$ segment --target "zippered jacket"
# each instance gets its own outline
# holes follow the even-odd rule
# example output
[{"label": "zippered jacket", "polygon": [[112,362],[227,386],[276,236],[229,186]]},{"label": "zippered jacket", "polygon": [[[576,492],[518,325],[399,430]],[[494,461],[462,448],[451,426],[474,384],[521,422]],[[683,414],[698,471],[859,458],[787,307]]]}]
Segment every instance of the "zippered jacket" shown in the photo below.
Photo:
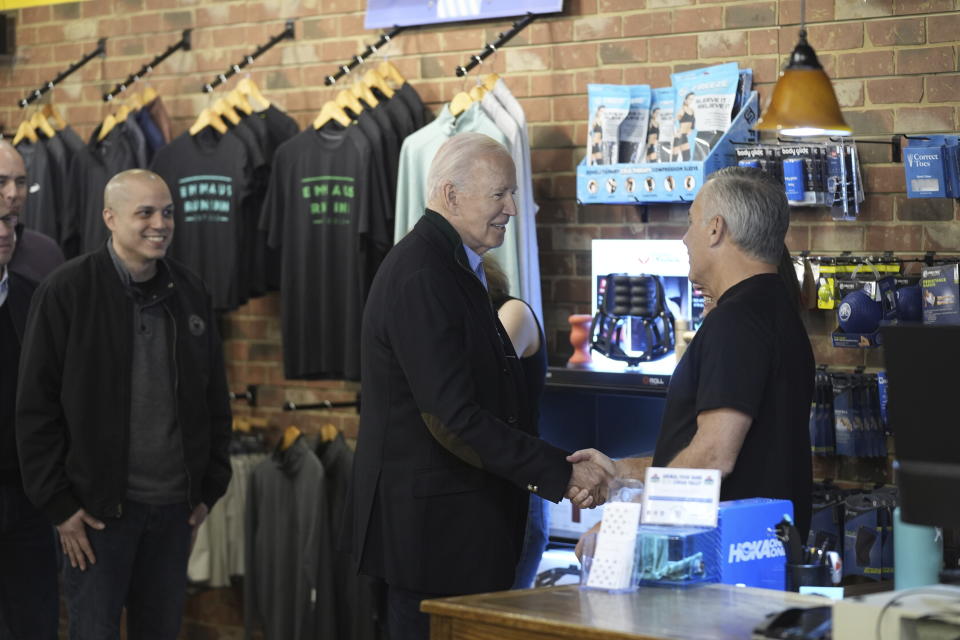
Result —
[{"label": "zippered jacket", "polygon": [[[24,487],[30,500],[57,525],[82,508],[97,518],[120,517],[127,490],[134,306],[104,244],[99,250],[73,259],[54,272],[37,290],[32,301],[20,359],[16,432]],[[177,262],[165,259],[157,266],[170,274],[167,286],[175,291],[162,302],[171,319],[173,352],[171,360],[176,417],[183,444],[182,448],[188,480],[188,498],[191,508],[202,502],[210,508],[225,491],[231,475],[228,452],[231,419],[221,345],[209,297],[201,280]]]}]

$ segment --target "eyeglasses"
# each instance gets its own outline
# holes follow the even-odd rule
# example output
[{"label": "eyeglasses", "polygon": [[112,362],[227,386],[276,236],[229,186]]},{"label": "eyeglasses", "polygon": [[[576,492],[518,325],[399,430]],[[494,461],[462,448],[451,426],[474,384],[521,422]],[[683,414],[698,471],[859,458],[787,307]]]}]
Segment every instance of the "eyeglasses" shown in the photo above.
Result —
[{"label": "eyeglasses", "polygon": [[1,223],[8,228],[12,229],[12,228],[16,227],[19,222],[19,214],[7,214],[7,215],[0,217],[0,223]]}]

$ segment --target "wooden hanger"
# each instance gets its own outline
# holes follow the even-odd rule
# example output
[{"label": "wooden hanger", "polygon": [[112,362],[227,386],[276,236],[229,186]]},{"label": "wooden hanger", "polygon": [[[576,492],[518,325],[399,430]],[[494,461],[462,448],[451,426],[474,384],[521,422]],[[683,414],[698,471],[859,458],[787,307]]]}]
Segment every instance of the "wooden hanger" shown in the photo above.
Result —
[{"label": "wooden hanger", "polygon": [[252,114],[253,109],[249,102],[244,94],[235,88],[226,95],[226,101],[238,111],[246,115]]},{"label": "wooden hanger", "polygon": [[39,139],[34,128],[30,122],[30,118],[22,120],[19,125],[12,143],[15,146],[20,143],[23,139],[27,139],[29,142],[36,143]]},{"label": "wooden hanger", "polygon": [[201,112],[196,120],[189,130],[190,136],[195,136],[205,128],[210,127],[221,134],[225,134],[228,130],[227,126],[216,112],[209,108],[205,108]]},{"label": "wooden hanger", "polygon": [[250,422],[246,418],[234,417],[232,421],[232,430],[240,432],[249,432],[251,428]]},{"label": "wooden hanger", "polygon": [[386,59],[385,61],[380,62],[376,69],[378,73],[386,82],[390,83],[392,82],[396,88],[398,88],[405,84],[406,80],[395,65]]},{"label": "wooden hanger", "polygon": [[339,431],[333,424],[327,423],[320,428],[320,438],[323,443],[331,442],[337,439]]},{"label": "wooden hanger", "polygon": [[270,101],[263,96],[255,82],[250,77],[245,77],[238,82],[237,89],[246,96],[254,110],[258,112],[265,110],[271,105]]},{"label": "wooden hanger", "polygon": [[291,425],[287,427],[284,431],[280,446],[280,451],[285,451],[291,447],[294,443],[302,434],[299,428]]},{"label": "wooden hanger", "polygon": [[67,123],[55,105],[48,103],[43,105],[41,111],[45,118],[50,122],[56,130],[63,130],[67,125]]},{"label": "wooden hanger", "polygon": [[47,139],[55,138],[56,132],[47,120],[45,116],[39,111],[37,111],[30,117],[30,123],[34,130],[42,132]]},{"label": "wooden hanger", "polygon": [[377,89],[388,98],[392,98],[395,92],[388,86],[384,80],[384,78],[373,69],[370,69],[363,74],[363,81],[368,87]]},{"label": "wooden hanger", "polygon": [[117,110],[114,116],[117,123],[125,121],[131,112],[131,108],[126,104],[122,104]]},{"label": "wooden hanger", "polygon": [[117,119],[112,113],[107,115],[101,124],[97,139],[98,142],[103,140],[118,123]]},{"label": "wooden hanger", "polygon": [[355,82],[351,87],[351,92],[358,98],[364,101],[369,107],[373,108],[379,103],[378,101],[372,92],[369,86],[361,82]]},{"label": "wooden hanger", "polygon": [[468,93],[472,100],[476,102],[481,101],[483,97],[488,91],[486,87],[482,84],[478,84],[471,88]]},{"label": "wooden hanger", "polygon": [[140,110],[144,106],[144,102],[139,92],[134,92],[126,99],[125,103],[131,110],[135,112]]},{"label": "wooden hanger", "polygon": [[363,112],[363,106],[357,97],[347,90],[345,89],[338,92],[334,101],[340,106],[345,109],[349,109],[356,116]]},{"label": "wooden hanger", "polygon": [[212,109],[219,115],[227,120],[234,125],[238,125],[241,119],[232,105],[229,104],[225,98],[221,97],[212,104]]},{"label": "wooden hanger", "polygon": [[142,100],[144,105],[148,105],[155,100],[158,96],[157,92],[153,87],[148,85],[144,90],[142,96]]},{"label": "wooden hanger", "polygon": [[472,97],[466,92],[460,92],[454,96],[449,105],[449,110],[453,116],[458,116],[468,108],[474,101]]},{"label": "wooden hanger", "polygon": [[314,129],[319,129],[329,121],[333,120],[346,127],[352,123],[352,119],[337,102],[331,100],[324,103],[323,107],[313,123]]},{"label": "wooden hanger", "polygon": [[492,91],[500,77],[497,73],[491,73],[484,76],[482,83],[488,89],[486,90]]}]

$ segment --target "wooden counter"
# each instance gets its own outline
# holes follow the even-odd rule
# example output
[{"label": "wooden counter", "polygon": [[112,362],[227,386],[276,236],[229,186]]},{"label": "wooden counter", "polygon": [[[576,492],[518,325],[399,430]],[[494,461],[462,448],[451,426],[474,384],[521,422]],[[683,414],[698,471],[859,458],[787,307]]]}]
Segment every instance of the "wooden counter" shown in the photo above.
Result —
[{"label": "wooden counter", "polygon": [[829,603],[827,599],[770,590],[712,584],[683,590],[645,587],[631,594],[612,594],[602,591],[582,590],[576,585],[465,596],[423,601],[422,610],[431,615],[431,640],[545,640],[549,639],[656,640],[724,640],[751,637],[752,630],[769,615],[791,607],[822,606]]}]

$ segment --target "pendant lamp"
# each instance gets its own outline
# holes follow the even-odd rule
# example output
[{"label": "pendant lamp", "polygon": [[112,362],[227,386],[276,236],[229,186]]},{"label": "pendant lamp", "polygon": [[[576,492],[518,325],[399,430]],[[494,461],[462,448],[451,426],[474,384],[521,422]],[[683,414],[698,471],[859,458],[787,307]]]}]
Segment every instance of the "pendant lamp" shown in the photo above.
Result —
[{"label": "pendant lamp", "polygon": [[806,39],[804,0],[801,0],[801,24],[798,43],[791,54],[788,64],[782,71],[774,88],[771,100],[754,128],[761,131],[772,131],[791,136],[844,136],[852,134],[852,130],[845,122],[830,81],[818,60],[815,52]]}]

